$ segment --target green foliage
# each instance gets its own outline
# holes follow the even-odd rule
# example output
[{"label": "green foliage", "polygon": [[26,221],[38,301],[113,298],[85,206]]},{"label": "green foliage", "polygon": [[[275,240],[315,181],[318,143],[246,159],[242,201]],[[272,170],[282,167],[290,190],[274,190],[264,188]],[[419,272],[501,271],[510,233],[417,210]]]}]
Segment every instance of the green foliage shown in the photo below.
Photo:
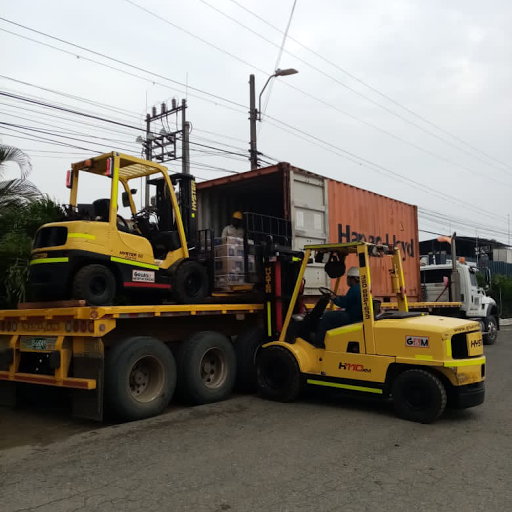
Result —
[{"label": "green foliage", "polygon": [[4,308],[13,307],[19,302],[25,300],[25,284],[27,280],[32,242],[38,228],[46,223],[63,220],[64,213],[61,207],[48,197],[42,197],[33,201],[13,203],[0,209],[0,307]]},{"label": "green foliage", "polygon": [[512,279],[505,276],[495,274],[492,278],[492,287],[487,293],[497,302],[502,317],[507,318],[512,317]]}]

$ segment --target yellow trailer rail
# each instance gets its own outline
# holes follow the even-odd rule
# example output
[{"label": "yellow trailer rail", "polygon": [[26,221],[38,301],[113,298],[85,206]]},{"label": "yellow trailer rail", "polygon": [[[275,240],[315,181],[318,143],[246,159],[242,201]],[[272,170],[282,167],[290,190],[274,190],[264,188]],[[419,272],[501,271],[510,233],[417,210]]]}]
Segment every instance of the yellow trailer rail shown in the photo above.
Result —
[{"label": "yellow trailer rail", "polygon": [[[233,385],[236,360],[228,345],[231,338],[262,322],[263,304],[202,304],[188,305],[77,307],[62,307],[34,309],[0,310],[0,405],[14,405],[16,382],[68,388],[75,393],[73,403],[74,415],[101,420],[103,416],[103,394],[105,382],[119,382],[119,374],[127,375],[119,389],[130,388],[135,394],[123,398],[127,410],[131,403],[133,415],[121,410],[127,420],[154,414],[155,409],[145,406],[149,402],[157,400],[160,392],[155,382],[160,379],[163,391],[172,389],[170,393],[174,392],[174,386],[166,387],[169,380],[181,379],[187,388],[203,379],[205,387],[203,395],[195,394],[195,402],[216,401],[215,389],[220,389],[227,378]],[[174,360],[174,347],[187,345],[186,355],[176,364]],[[181,364],[182,368],[198,368],[198,376],[180,375],[175,367]],[[132,361],[129,354],[138,351],[140,358]],[[215,364],[221,379],[214,382]],[[108,363],[109,352],[115,360]],[[152,368],[156,374],[151,377]],[[187,379],[195,381],[187,384]]]},{"label": "yellow trailer rail", "polygon": [[[463,303],[459,302],[416,302],[414,303],[408,303],[409,310],[417,310],[432,311],[438,309],[460,309]],[[391,303],[381,302],[381,309],[386,310],[398,310],[398,303]]]}]

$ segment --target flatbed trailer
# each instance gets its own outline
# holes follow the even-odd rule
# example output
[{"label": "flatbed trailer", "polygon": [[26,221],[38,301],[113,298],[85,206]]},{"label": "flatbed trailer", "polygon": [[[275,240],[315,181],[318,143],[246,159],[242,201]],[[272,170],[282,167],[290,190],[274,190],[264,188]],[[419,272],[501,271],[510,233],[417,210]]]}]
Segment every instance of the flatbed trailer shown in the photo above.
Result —
[{"label": "flatbed trailer", "polygon": [[175,391],[192,404],[215,402],[227,398],[232,391],[238,366],[244,368],[244,356],[251,347],[236,347],[240,344],[253,343],[254,334],[265,323],[267,314],[264,303],[222,304],[90,307],[86,306],[43,307],[35,309],[0,310],[0,404],[13,406],[16,400],[16,384],[24,383],[68,388],[72,394],[73,415],[101,421],[105,410],[124,420],[134,420],[158,414],[167,406]]},{"label": "flatbed trailer", "polygon": [[[462,302],[409,302],[408,305],[409,310],[428,312],[432,314],[437,314],[450,316],[457,316],[455,313],[461,310]],[[384,302],[380,306],[382,310],[398,310],[398,303]],[[454,313],[453,315],[448,314],[450,311]]]}]

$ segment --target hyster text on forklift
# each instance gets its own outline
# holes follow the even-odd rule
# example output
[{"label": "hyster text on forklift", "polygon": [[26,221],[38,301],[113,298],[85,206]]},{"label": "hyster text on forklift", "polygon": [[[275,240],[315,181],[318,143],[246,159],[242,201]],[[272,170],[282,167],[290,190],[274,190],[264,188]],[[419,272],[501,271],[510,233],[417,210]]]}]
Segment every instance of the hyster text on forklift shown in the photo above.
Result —
[{"label": "hyster text on forklift", "polygon": [[[293,294],[280,335],[261,349],[257,354],[256,365],[259,389],[266,398],[282,401],[290,401],[298,397],[303,386],[327,387],[349,392],[391,398],[398,416],[415,422],[429,423],[437,419],[448,405],[464,408],[480,405],[484,399],[485,360],[481,330],[478,322],[432,315],[419,312],[409,312],[399,250],[386,248],[360,242],[353,243],[306,246],[304,257]],[[324,339],[317,339],[317,326],[325,310],[336,295],[337,287],[345,271],[345,258],[350,254],[358,255],[363,321],[327,331]],[[316,262],[326,262],[325,269],[330,279],[337,279],[335,292],[325,287],[319,290],[324,295],[306,315],[294,314],[306,267],[314,253]],[[397,298],[398,310],[379,313],[379,303],[372,298],[369,260],[371,256],[392,258],[391,276],[392,286]]]}]

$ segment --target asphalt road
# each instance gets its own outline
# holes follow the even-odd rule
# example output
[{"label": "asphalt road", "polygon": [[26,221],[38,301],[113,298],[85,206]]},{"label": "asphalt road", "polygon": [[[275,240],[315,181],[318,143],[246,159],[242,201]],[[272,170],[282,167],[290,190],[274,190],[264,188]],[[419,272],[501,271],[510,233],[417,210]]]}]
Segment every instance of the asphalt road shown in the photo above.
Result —
[{"label": "asphalt road", "polygon": [[76,422],[61,411],[0,411],[0,508],[1,512],[22,511],[52,512],[91,511],[271,511],[499,511],[510,510],[512,499],[512,371],[512,332],[510,328],[502,332],[497,345],[487,348],[488,363],[487,398],[481,407],[464,411],[451,411],[434,425],[420,425],[398,420],[389,405],[370,401],[360,402],[331,395],[322,399],[311,397],[298,403],[282,405],[243,395],[220,404],[192,408],[172,409],[161,417],[135,423],[108,427]]}]

